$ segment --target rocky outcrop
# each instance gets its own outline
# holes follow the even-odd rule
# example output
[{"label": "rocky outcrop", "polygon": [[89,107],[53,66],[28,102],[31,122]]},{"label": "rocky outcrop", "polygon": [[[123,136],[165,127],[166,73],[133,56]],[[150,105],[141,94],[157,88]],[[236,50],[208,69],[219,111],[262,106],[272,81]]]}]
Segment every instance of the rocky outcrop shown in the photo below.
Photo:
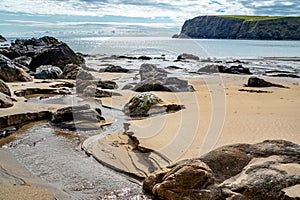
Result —
[{"label": "rocky outcrop", "polygon": [[178,61],[187,60],[194,60],[198,61],[201,59],[197,56],[192,54],[182,53],[184,54],[180,54],[177,58]]},{"label": "rocky outcrop", "polygon": [[141,81],[135,85],[126,85],[125,88],[127,89],[131,89],[138,92],[157,91],[179,92],[190,92],[194,91],[194,89],[190,84],[189,86],[188,81],[179,79],[180,78],[172,77],[167,77],[169,73],[165,70],[157,67],[156,65],[152,64],[142,64],[140,68],[139,73]]},{"label": "rocky outcrop", "polygon": [[200,16],[186,21],[183,26],[180,34],[175,36],[184,38],[188,37],[193,38],[199,38],[222,39],[250,39],[273,40],[300,40],[300,17],[282,17],[246,16],[248,17],[240,16]]},{"label": "rocky outcrop", "polygon": [[5,94],[9,96],[11,96],[11,92],[9,88],[5,82],[0,79],[0,92]]},{"label": "rocky outcrop", "polygon": [[160,98],[153,94],[149,92],[143,92],[145,93],[141,93],[133,97],[124,107],[124,111],[127,115],[134,116],[148,116],[148,112],[153,105],[157,104],[162,101]]},{"label": "rocky outcrop", "polygon": [[61,78],[63,73],[61,69],[59,67],[50,65],[42,65],[36,69],[36,73],[34,75],[36,79],[56,79]]},{"label": "rocky outcrop", "polygon": [[11,59],[13,59],[22,56],[27,56],[32,58],[29,67],[33,72],[38,67],[42,65],[52,65],[60,67],[62,69],[68,64],[72,63],[75,64],[83,64],[84,60],[81,56],[75,53],[66,43],[60,42],[56,39],[52,37],[47,36],[37,39],[38,38],[27,39],[18,39],[14,41],[8,49],[1,50],[0,52]]},{"label": "rocky outcrop", "polygon": [[31,81],[33,80],[31,76],[22,69],[18,67],[8,58],[3,55],[0,54],[0,79],[1,79],[6,82],[19,82],[17,81],[26,82]]},{"label": "rocky outcrop", "polygon": [[199,200],[204,199],[245,199],[295,199],[286,194],[284,189],[300,184],[300,176],[299,172],[300,166],[300,145],[282,140],[268,140],[261,143],[252,145],[248,144],[239,144],[221,147],[208,153],[198,158],[184,160],[170,166],[166,169],[156,172],[147,177],[143,184],[143,189],[145,193],[151,194],[160,199],[173,199],[171,200],[182,199]]},{"label": "rocky outcrop", "polygon": [[92,109],[87,103],[86,105],[76,106],[63,108],[58,110],[53,115],[51,121],[53,125],[62,129],[75,130],[88,130],[99,129],[100,127],[100,121],[104,121],[105,120],[101,115],[101,110],[99,109]]},{"label": "rocky outcrop", "polygon": [[7,41],[6,38],[4,38],[1,34],[0,37],[0,42],[4,42]]},{"label": "rocky outcrop", "polygon": [[0,108],[5,108],[12,107],[14,104],[11,98],[9,98],[11,97],[1,92],[0,93]]},{"label": "rocky outcrop", "polygon": [[222,65],[215,64],[211,64],[201,68],[196,72],[201,73],[222,73],[239,74],[253,74],[250,71],[250,69],[242,66],[242,65],[233,66],[229,67]]},{"label": "rocky outcrop", "polygon": [[286,87],[282,85],[269,82],[255,76],[253,76],[248,79],[248,84],[244,86],[249,87],[275,87],[286,88]]},{"label": "rocky outcrop", "polygon": [[105,68],[100,70],[100,72],[104,72],[117,73],[125,73],[129,72],[129,70],[121,67],[122,66],[118,66],[112,65],[110,66],[109,66]]}]

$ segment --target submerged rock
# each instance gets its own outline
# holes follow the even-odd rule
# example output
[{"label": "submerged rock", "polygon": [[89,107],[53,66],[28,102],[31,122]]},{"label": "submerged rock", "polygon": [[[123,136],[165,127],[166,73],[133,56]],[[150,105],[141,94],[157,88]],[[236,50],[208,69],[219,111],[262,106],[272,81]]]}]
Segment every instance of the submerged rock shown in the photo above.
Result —
[{"label": "submerged rock", "polygon": [[244,86],[249,87],[274,87],[287,88],[284,86],[279,84],[275,84],[264,80],[264,79],[259,78],[255,76],[251,77],[248,80],[248,84]]},{"label": "submerged rock", "polygon": [[160,98],[153,94],[149,92],[144,92],[135,96],[125,105],[124,110],[125,113],[131,116],[148,116],[148,112],[153,105],[157,104],[162,101]]},{"label": "submerged rock", "polygon": [[32,81],[33,80],[31,76],[22,69],[18,67],[8,58],[3,55],[0,54],[0,79],[1,79],[6,82],[15,82],[19,81],[24,82]]},{"label": "submerged rock", "polygon": [[101,110],[99,109],[92,109],[87,103],[86,105],[76,106],[63,108],[58,110],[53,115],[51,121],[54,126],[64,129],[73,130],[91,130],[100,128],[100,121],[104,121],[105,120],[101,115]]},{"label": "submerged rock", "polygon": [[61,77],[63,73],[61,69],[59,67],[50,65],[44,65],[37,68],[36,71],[35,75],[34,75],[36,79],[57,79],[61,78]]},{"label": "submerged rock", "polygon": [[5,108],[12,107],[14,104],[11,98],[9,98],[11,97],[1,92],[0,93],[0,108]]},{"label": "submerged rock", "polygon": [[11,96],[11,92],[8,86],[7,85],[4,81],[0,79],[0,92],[5,94],[9,96]]},{"label": "submerged rock", "polygon": [[249,144],[238,144],[221,147],[206,154],[198,158],[184,160],[174,164],[163,170],[154,173],[145,179],[143,185],[143,189],[145,193],[151,194],[160,199],[170,199],[174,200],[185,199],[195,200],[218,199],[273,199],[277,200],[284,199],[294,199],[287,196],[283,190],[290,187],[300,184],[300,146],[291,142],[280,140],[268,140],[261,143],[251,145]]}]

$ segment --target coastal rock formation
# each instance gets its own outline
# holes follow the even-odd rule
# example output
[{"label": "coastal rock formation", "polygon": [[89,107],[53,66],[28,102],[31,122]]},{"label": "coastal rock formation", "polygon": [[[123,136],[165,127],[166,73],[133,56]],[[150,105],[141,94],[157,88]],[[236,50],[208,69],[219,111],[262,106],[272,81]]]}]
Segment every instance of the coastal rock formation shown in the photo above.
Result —
[{"label": "coastal rock formation", "polygon": [[135,96],[125,105],[124,110],[125,113],[131,116],[148,116],[148,112],[153,105],[157,104],[162,101],[160,98],[153,94],[149,92],[144,92]]},{"label": "coastal rock formation", "polygon": [[109,66],[105,68],[100,70],[100,72],[104,72],[117,73],[125,73],[129,72],[129,70],[121,67],[122,66],[118,66],[112,65],[110,66]]},{"label": "coastal rock formation", "polygon": [[97,108],[96,109],[92,109],[87,103],[86,105],[76,106],[63,108],[58,110],[53,115],[51,121],[53,125],[62,129],[75,130],[91,130],[100,128],[100,121],[104,121],[105,120],[101,115],[101,110]]},{"label": "coastal rock formation", "polygon": [[79,65],[75,64],[68,64],[64,67],[63,71],[62,78],[67,79],[71,79],[75,80],[77,77],[77,75],[81,69],[81,67]]},{"label": "coastal rock formation", "polygon": [[0,37],[0,42],[4,42],[7,41],[6,38],[4,38],[1,34]]},{"label": "coastal rock formation", "polygon": [[197,61],[201,59],[199,57],[192,54],[182,53],[184,54],[180,54],[177,58],[178,61],[187,60],[196,60]]},{"label": "coastal rock formation", "polygon": [[269,140],[252,145],[248,144],[238,144],[221,147],[208,153],[198,158],[184,160],[174,164],[163,170],[154,173],[145,179],[143,186],[144,192],[153,195],[159,199],[170,199],[174,200],[179,199],[248,199],[298,199],[290,197],[286,191],[287,189],[300,184],[300,146],[291,142],[280,140]]},{"label": "coastal rock formation", "polygon": [[222,65],[210,64],[212,65],[208,65],[199,69],[197,72],[202,73],[202,72],[207,73],[222,73],[239,74],[253,74],[250,71],[250,69],[242,66],[242,65],[233,66],[229,67]]},{"label": "coastal rock formation", "polygon": [[33,80],[31,76],[22,69],[18,67],[8,58],[3,55],[0,54],[0,79],[1,79],[6,82],[19,82],[17,81],[26,82],[31,81]]},{"label": "coastal rock formation", "polygon": [[185,37],[194,38],[199,38],[222,39],[250,39],[273,40],[300,40],[300,17],[276,17],[254,16],[200,16],[186,21],[182,27],[181,32],[177,37],[187,38]]},{"label": "coastal rock formation", "polygon": [[0,79],[0,92],[5,94],[9,96],[11,96],[11,92],[9,88],[5,82]]},{"label": "coastal rock formation", "polygon": [[114,93],[103,90],[98,89],[95,85],[90,85],[88,86],[83,90],[83,94],[86,96],[91,97],[101,98],[106,97],[112,97]]},{"label": "coastal rock formation", "polygon": [[190,92],[194,91],[194,89],[190,84],[189,86],[188,81],[179,79],[180,78],[174,77],[167,77],[168,73],[166,70],[157,67],[156,65],[152,64],[142,64],[140,68],[139,73],[141,81],[135,85],[134,86],[130,85],[126,85],[125,88],[127,89],[129,88],[133,90],[138,92],[157,91],[179,92]]},{"label": "coastal rock formation", "polygon": [[27,56],[21,56],[16,58],[15,57],[12,61],[16,64],[17,63],[21,65],[26,67],[28,70],[27,66],[28,68],[32,60],[32,58]]},{"label": "coastal rock formation", "polygon": [[1,92],[0,93],[0,108],[5,108],[12,107],[14,104],[10,97],[10,96],[7,95]]},{"label": "coastal rock formation", "polygon": [[19,97],[22,96],[24,96],[36,94],[49,94],[62,95],[71,94],[71,92],[69,88],[64,88],[64,87],[62,88],[30,88],[22,89],[14,91],[14,94]]},{"label": "coastal rock formation", "polygon": [[249,87],[275,87],[286,88],[285,86],[278,84],[276,84],[266,81],[255,76],[253,76],[248,79],[248,84],[244,86]]},{"label": "coastal rock formation", "polygon": [[63,73],[61,69],[59,67],[50,65],[42,65],[36,69],[36,73],[34,75],[36,79],[56,79],[61,78],[61,77]]},{"label": "coastal rock formation", "polygon": [[46,36],[38,39],[37,38],[27,39],[16,39],[14,43],[12,43],[10,47],[6,49],[1,50],[0,52],[9,58],[12,59],[22,56],[27,56],[33,59],[32,60],[29,65],[29,67],[33,72],[38,67],[42,65],[52,65],[60,67],[62,69],[68,64],[72,63],[77,64],[84,64],[84,59],[80,56],[75,53],[66,43],[60,42],[56,38]]}]

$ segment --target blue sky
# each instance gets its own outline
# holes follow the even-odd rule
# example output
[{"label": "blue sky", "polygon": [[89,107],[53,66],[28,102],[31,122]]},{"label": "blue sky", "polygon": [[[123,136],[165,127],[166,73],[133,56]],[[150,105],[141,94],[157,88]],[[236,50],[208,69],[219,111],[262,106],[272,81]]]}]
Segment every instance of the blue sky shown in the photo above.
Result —
[{"label": "blue sky", "polygon": [[1,0],[0,11],[0,34],[9,36],[40,35],[45,34],[60,35],[67,34],[89,35],[134,34],[146,34],[151,35],[155,34],[159,35],[179,32],[181,26],[185,20],[201,15],[218,15],[222,14],[231,15],[275,15],[296,16],[300,16],[300,0],[171,0],[71,0]]}]

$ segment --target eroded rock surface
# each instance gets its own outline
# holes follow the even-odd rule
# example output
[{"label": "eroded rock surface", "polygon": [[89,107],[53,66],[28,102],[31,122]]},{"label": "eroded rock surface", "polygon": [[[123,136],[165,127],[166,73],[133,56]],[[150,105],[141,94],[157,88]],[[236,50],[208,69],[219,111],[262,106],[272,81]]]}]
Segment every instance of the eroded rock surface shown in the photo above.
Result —
[{"label": "eroded rock surface", "polygon": [[285,193],[284,189],[300,184],[300,146],[291,142],[280,140],[269,140],[252,145],[248,144],[239,144],[221,147],[208,153],[198,158],[184,160],[170,166],[166,169],[161,171],[155,172],[145,179],[143,186],[144,192],[151,194],[160,199],[170,199],[174,200],[179,199],[242,199],[299,199],[299,197],[294,198]]}]

